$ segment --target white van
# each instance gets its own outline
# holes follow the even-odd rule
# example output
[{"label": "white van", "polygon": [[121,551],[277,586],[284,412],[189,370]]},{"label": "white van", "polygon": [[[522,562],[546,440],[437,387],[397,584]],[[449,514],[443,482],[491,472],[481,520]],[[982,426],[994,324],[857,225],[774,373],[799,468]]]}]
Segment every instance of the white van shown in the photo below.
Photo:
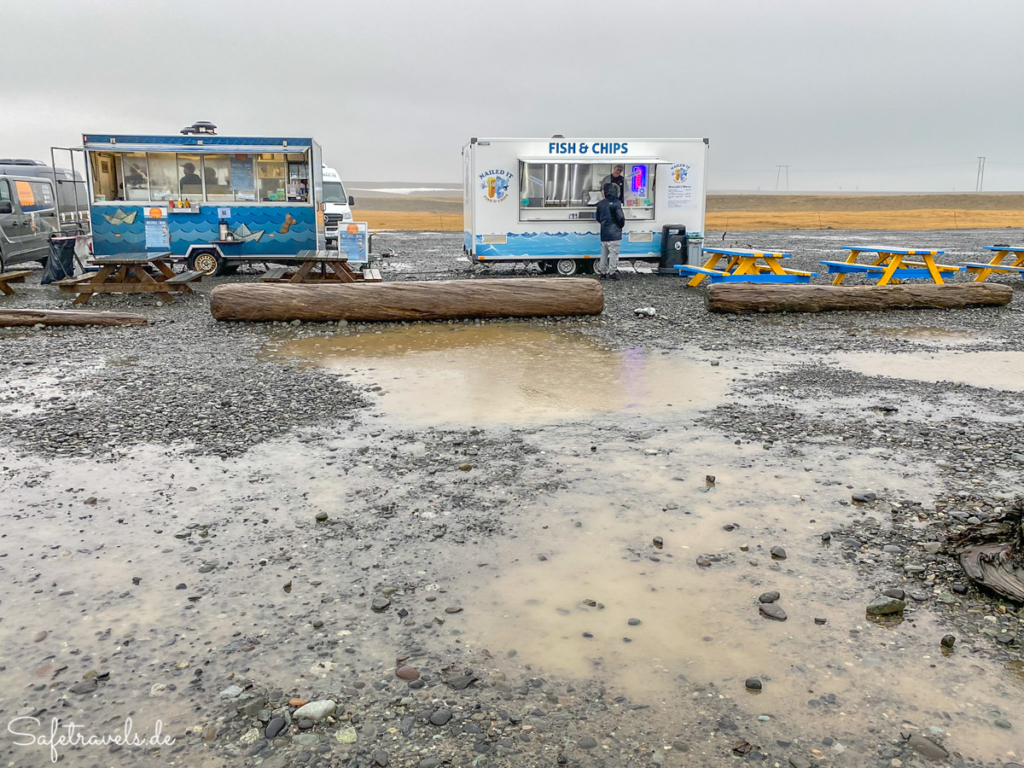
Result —
[{"label": "white van", "polygon": [[342,222],[351,222],[353,218],[351,207],[355,205],[354,197],[346,195],[342,180],[336,170],[328,167],[324,163],[322,167],[324,194],[323,198],[324,208],[326,237],[328,248],[337,246],[337,231]]}]

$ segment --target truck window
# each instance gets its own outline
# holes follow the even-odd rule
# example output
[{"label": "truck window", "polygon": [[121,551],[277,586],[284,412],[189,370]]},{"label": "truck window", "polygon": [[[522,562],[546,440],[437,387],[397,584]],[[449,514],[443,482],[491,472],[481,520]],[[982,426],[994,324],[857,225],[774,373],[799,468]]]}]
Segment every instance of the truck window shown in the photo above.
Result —
[{"label": "truck window", "polygon": [[323,186],[324,190],[324,197],[323,202],[328,203],[334,203],[347,204],[347,197],[342,183],[334,181],[325,181]]},{"label": "truck window", "polygon": [[283,153],[263,153],[258,156],[257,165],[257,174],[259,185],[259,200],[263,202],[285,202],[286,165]]},{"label": "truck window", "polygon": [[150,176],[150,200],[157,202],[165,202],[172,199],[178,199],[178,181],[176,157],[174,153],[148,153],[148,160]]},{"label": "truck window", "polygon": [[206,187],[206,200],[215,202],[230,201],[234,200],[231,184],[231,165],[230,156],[223,154],[210,154],[203,157],[203,171]]}]

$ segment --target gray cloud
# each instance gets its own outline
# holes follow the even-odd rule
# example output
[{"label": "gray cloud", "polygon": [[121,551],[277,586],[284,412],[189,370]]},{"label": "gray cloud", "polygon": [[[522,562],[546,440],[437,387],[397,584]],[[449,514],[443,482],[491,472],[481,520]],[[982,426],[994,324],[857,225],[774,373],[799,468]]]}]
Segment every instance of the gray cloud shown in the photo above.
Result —
[{"label": "gray cloud", "polygon": [[50,144],[77,144],[83,131],[172,133],[197,119],[213,120],[228,135],[312,135],[323,145],[326,159],[350,179],[458,181],[460,146],[471,136],[706,136],[711,139],[710,182],[713,189],[774,188],[777,164],[789,164],[792,189],[973,190],[976,155],[987,155],[986,189],[1024,189],[1024,45],[1024,3],[947,0],[763,2],[759,0],[616,2],[589,0],[302,2],[134,2],[111,0],[73,3],[36,0],[4,4],[4,45],[8,66],[0,83],[0,154],[48,158]]}]

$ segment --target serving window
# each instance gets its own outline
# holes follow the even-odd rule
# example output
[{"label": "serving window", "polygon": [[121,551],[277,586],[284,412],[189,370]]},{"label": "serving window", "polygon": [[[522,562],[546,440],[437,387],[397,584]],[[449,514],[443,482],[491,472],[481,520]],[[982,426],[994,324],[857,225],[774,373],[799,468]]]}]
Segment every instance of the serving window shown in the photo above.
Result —
[{"label": "serving window", "polygon": [[545,221],[595,219],[596,206],[604,197],[603,189],[606,183],[615,183],[622,191],[621,201],[627,220],[650,220],[654,218],[654,196],[656,164],[643,162],[630,163],[578,162],[539,162],[522,160],[520,164],[520,221]]},{"label": "serving window", "polygon": [[129,201],[166,203],[171,200],[187,199],[191,202],[307,202],[309,198],[309,165],[307,153],[247,153],[215,154],[160,152],[91,152],[90,167],[95,202]]}]

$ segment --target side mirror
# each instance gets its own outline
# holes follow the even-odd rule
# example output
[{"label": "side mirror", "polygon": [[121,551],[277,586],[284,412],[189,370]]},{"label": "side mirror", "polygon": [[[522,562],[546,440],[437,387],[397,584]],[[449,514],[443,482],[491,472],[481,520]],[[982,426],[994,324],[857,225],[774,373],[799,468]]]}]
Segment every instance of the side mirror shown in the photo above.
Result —
[{"label": "side mirror", "polygon": [[13,203],[8,200],[0,201],[0,214],[13,214]]},{"label": "side mirror", "polygon": [[350,207],[355,206],[355,202],[354,197],[350,195],[348,198],[348,204]]}]

